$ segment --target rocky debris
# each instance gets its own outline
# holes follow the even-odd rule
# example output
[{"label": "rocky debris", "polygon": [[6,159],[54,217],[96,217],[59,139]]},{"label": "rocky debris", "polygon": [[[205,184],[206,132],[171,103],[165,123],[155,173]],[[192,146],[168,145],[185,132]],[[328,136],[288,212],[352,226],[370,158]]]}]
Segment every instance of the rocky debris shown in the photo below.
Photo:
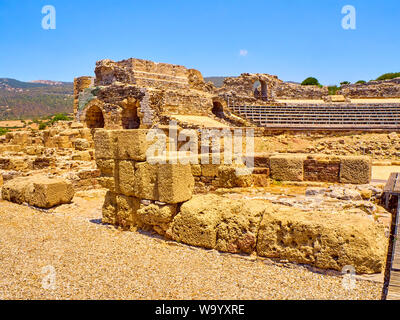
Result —
[{"label": "rocky debris", "polygon": [[392,97],[397,99],[400,95],[400,78],[393,79],[380,81],[371,81],[365,84],[355,84],[343,85],[337,93],[353,99],[362,98],[375,98],[377,97],[388,98]]},{"label": "rocky debris", "polygon": [[51,178],[41,175],[16,178],[4,184],[2,188],[2,199],[20,204],[27,203],[30,205],[41,208],[50,208],[54,206],[71,202],[74,195],[74,191],[71,183],[61,178]]}]

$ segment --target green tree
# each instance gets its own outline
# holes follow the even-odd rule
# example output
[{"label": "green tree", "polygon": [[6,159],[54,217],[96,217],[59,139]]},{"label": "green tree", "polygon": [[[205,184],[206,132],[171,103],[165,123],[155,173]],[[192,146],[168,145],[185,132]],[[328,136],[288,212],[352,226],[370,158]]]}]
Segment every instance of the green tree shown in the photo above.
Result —
[{"label": "green tree", "polygon": [[396,73],[387,73],[382,75],[375,80],[381,81],[379,80],[388,80],[393,79],[399,77],[400,77],[400,72]]},{"label": "green tree", "polygon": [[352,84],[348,81],[344,81],[340,83],[341,86],[346,85]]},{"label": "green tree", "polygon": [[316,78],[312,77],[308,77],[308,78],[304,80],[301,84],[302,85],[313,85],[320,86],[320,84],[318,80]]},{"label": "green tree", "polygon": [[355,83],[357,84],[366,84],[367,82],[363,80],[360,80]]}]

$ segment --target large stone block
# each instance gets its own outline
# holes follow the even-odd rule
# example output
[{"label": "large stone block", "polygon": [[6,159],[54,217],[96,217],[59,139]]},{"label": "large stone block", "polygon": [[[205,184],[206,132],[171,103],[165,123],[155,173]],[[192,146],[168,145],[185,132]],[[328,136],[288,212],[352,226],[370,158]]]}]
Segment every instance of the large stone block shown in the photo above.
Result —
[{"label": "large stone block", "polygon": [[379,224],[367,217],[342,213],[335,213],[305,212],[291,208],[273,205],[269,205],[265,213],[258,232],[257,251],[258,255],[273,258],[286,259],[292,262],[310,264],[323,269],[333,269],[341,271],[344,266],[349,265],[354,266],[358,273],[374,273],[381,272],[385,258],[387,242],[383,225]]},{"label": "large stone block", "polygon": [[116,225],[117,223],[117,204],[116,195],[114,192],[108,191],[105,196],[105,200],[103,204],[102,211],[102,223]]},{"label": "large stone block", "polygon": [[3,199],[13,202],[19,203],[23,203],[25,202],[33,206],[44,208],[49,208],[66,203],[70,203],[74,195],[74,191],[71,183],[61,178],[49,178],[45,176],[37,175],[39,176],[23,177],[17,178],[10,181],[5,184],[2,189],[2,193]]},{"label": "large stone block", "polygon": [[366,184],[370,183],[371,179],[372,163],[372,159],[368,157],[362,156],[356,156],[352,157],[341,157],[340,168],[340,183],[361,184]]},{"label": "large stone block", "polygon": [[219,187],[224,188],[245,187],[249,187],[253,185],[253,177],[250,170],[246,170],[246,167],[232,166],[225,165],[219,167],[218,174],[218,183]]},{"label": "large stone block", "polygon": [[135,175],[134,179],[135,181],[135,185],[134,192],[135,196],[141,199],[154,200],[159,200],[158,193],[157,182],[158,169],[157,165],[152,165],[146,162],[140,162],[135,164]]},{"label": "large stone block", "polygon": [[270,170],[271,178],[275,180],[282,181],[303,181],[303,162],[306,158],[306,156],[300,155],[294,155],[280,154],[278,155],[274,155],[270,157]]},{"label": "large stone block", "polygon": [[169,203],[178,203],[186,201],[191,199],[193,193],[194,185],[194,179],[192,174],[191,165],[186,163],[186,165],[178,163],[179,164],[162,164],[158,165],[157,187],[158,189],[158,200],[162,202]]},{"label": "large stone block", "polygon": [[117,209],[116,218],[116,224],[124,229],[128,229],[136,227],[138,224],[138,220],[137,211],[140,206],[140,200],[134,197],[130,197],[122,195],[117,195],[116,198]]},{"label": "large stone block", "polygon": [[135,163],[134,161],[126,160],[120,160],[118,163],[118,180],[119,192],[127,196],[134,196],[135,194]]},{"label": "large stone block", "polygon": [[94,136],[95,150],[95,155],[96,159],[115,159],[116,157],[116,144],[111,133],[113,131],[101,130],[97,130]]},{"label": "large stone block", "polygon": [[255,249],[257,237],[257,231],[266,205],[265,202],[258,200],[249,202],[234,200],[215,195],[209,194],[207,195],[196,195],[190,200],[183,204],[179,213],[175,216],[171,225],[167,232],[168,236],[177,241],[192,245],[216,249],[221,251],[234,253],[241,252],[250,253]]},{"label": "large stone block", "polygon": [[145,161],[147,149],[151,142],[146,141],[147,129],[137,129],[133,130],[116,130],[111,133],[115,138],[117,142],[117,158],[120,159],[128,160]]}]

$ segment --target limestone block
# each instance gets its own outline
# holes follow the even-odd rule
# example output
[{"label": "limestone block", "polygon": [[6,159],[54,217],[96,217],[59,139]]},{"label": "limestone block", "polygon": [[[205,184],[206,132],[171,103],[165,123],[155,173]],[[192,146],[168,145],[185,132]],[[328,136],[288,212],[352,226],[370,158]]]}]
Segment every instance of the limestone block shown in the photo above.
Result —
[{"label": "limestone block", "polygon": [[186,164],[186,165],[178,163],[179,164],[162,164],[158,165],[158,175],[157,179],[158,189],[158,200],[162,202],[169,203],[177,203],[186,201],[191,199],[193,193],[194,185],[194,179],[192,173],[190,164]]},{"label": "limestone block", "polygon": [[140,200],[134,197],[130,197],[122,195],[117,195],[116,198],[117,209],[116,220],[116,224],[124,229],[129,229],[137,226],[138,222],[137,211],[140,206]]},{"label": "limestone block", "polygon": [[72,156],[72,160],[79,161],[91,161],[92,159],[91,155],[89,151],[76,151]]},{"label": "limestone block", "polygon": [[117,142],[117,155],[118,159],[128,160],[145,161],[146,159],[146,152],[151,142],[146,141],[146,136],[149,130],[143,129],[136,129],[134,130],[117,130],[112,132],[112,134],[115,138]]},{"label": "limestone block", "polygon": [[103,130],[97,130],[94,136],[95,150],[95,155],[96,159],[115,159],[116,157],[116,144],[111,134],[111,131]]},{"label": "limestone block", "polygon": [[74,194],[74,191],[71,183],[61,178],[49,178],[45,176],[38,175],[36,176],[15,178],[4,185],[2,189],[2,196],[4,200],[19,203],[23,203],[25,202],[33,206],[44,208],[50,208],[62,204],[71,202]]},{"label": "limestone block", "polygon": [[157,165],[152,165],[146,162],[140,162],[135,164],[135,185],[134,192],[135,196],[141,199],[154,200],[158,200],[157,175],[158,170]]},{"label": "limestone block", "polygon": [[102,209],[102,223],[110,224],[115,225],[117,222],[117,204],[116,195],[114,192],[108,191],[106,194],[104,203]]},{"label": "limestone block", "polygon": [[192,175],[195,176],[201,176],[201,165],[197,164],[192,164],[191,167],[192,171]]},{"label": "limestone block", "polygon": [[141,204],[140,208],[137,212],[138,218],[142,224],[142,227],[146,225],[151,226],[154,231],[161,235],[165,235],[168,228],[173,218],[176,214],[177,210],[177,205],[151,203],[153,204],[145,205]]},{"label": "limestone block", "polygon": [[90,143],[85,139],[79,138],[74,141],[74,147],[75,149],[80,151],[84,151],[90,148]]},{"label": "limestone block", "polygon": [[118,192],[114,177],[102,176],[98,178],[97,179],[98,183],[104,188],[105,188],[113,192]]},{"label": "limestone block", "polygon": [[249,187],[253,185],[253,177],[250,170],[246,170],[245,166],[242,167],[225,165],[219,167],[218,174],[218,183],[219,187],[225,188],[244,187]]},{"label": "limestone block", "polygon": [[126,160],[120,160],[118,163],[118,178],[119,192],[127,196],[134,196],[135,194],[134,190],[135,188],[135,163],[134,161]]},{"label": "limestone block", "polygon": [[305,212],[291,208],[281,206],[269,205],[265,213],[259,229],[257,245],[257,255],[273,258],[285,259],[298,263],[310,264],[323,269],[333,269],[341,271],[344,266],[349,265],[354,266],[358,273],[374,273],[381,272],[385,258],[387,242],[383,225],[379,224],[365,216],[351,215],[343,213],[337,213]]},{"label": "limestone block", "polygon": [[213,164],[209,163],[211,164],[201,164],[201,175],[205,177],[216,177],[218,174],[218,170],[220,166],[220,164]]},{"label": "limestone block", "polygon": [[363,156],[355,156],[351,157],[341,157],[340,168],[340,183],[361,184],[369,184],[371,180],[372,162],[371,158]]},{"label": "limestone block", "polygon": [[176,215],[167,232],[168,237],[171,237],[173,240],[191,245],[213,249],[216,245],[217,234],[216,227],[221,220],[221,209],[218,205],[217,199],[198,195],[193,197],[193,199],[184,203],[181,207],[180,212]]},{"label": "limestone block", "polygon": [[271,178],[280,181],[303,181],[303,162],[306,158],[306,156],[300,155],[294,155],[281,154],[277,155],[270,156],[270,162]]},{"label": "limestone block", "polygon": [[114,177],[115,173],[115,161],[112,159],[96,159],[96,164],[98,168],[103,176]]}]

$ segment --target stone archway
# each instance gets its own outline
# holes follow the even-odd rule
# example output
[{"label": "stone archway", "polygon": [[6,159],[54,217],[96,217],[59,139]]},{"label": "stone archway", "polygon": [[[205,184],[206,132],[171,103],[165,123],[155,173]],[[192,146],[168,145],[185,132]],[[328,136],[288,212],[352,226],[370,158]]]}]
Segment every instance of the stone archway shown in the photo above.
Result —
[{"label": "stone archway", "polygon": [[98,105],[91,105],[86,112],[85,117],[85,122],[87,127],[90,128],[104,128],[105,122],[103,113],[101,109]]},{"label": "stone archway", "polygon": [[268,92],[267,85],[266,81],[262,80],[258,80],[253,83],[254,96],[255,98],[263,100],[268,100]]},{"label": "stone archway", "polygon": [[216,117],[220,118],[225,119],[226,116],[225,116],[222,103],[218,101],[214,101],[213,104],[212,112]]},{"label": "stone archway", "polygon": [[140,119],[138,115],[138,103],[130,103],[125,105],[121,113],[121,124],[123,129],[138,129],[140,125]]}]

